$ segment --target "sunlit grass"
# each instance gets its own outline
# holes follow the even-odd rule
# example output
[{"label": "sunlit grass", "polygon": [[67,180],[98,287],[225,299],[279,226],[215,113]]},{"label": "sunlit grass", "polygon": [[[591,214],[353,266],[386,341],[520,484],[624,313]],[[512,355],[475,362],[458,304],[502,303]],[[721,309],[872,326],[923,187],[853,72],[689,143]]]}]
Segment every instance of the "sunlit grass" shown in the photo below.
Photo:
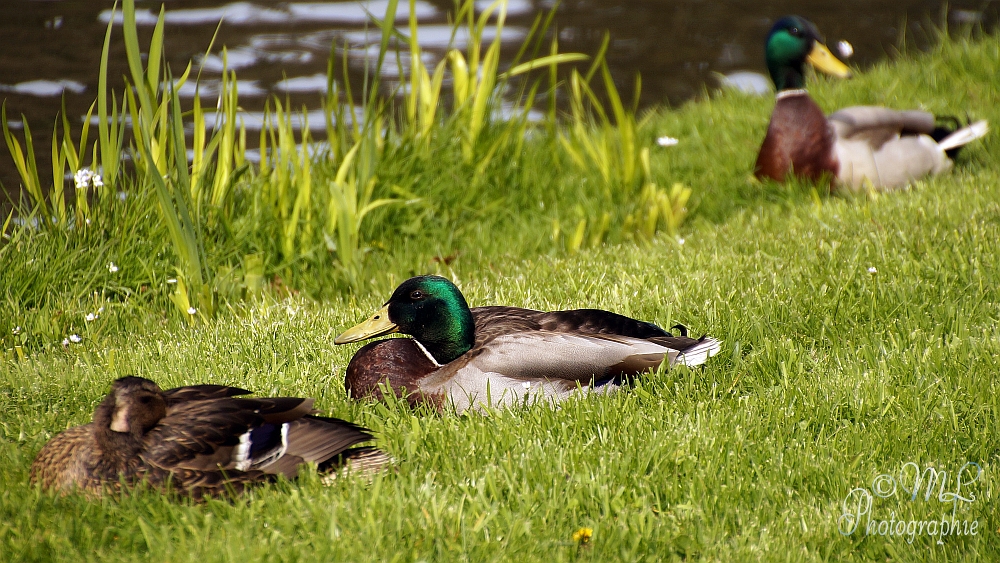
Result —
[{"label": "sunlit grass", "polygon": [[[995,499],[998,408],[995,374],[1000,350],[996,321],[1000,218],[995,171],[964,174],[895,197],[744,211],[717,225],[704,224],[687,232],[683,247],[659,238],[646,248],[623,244],[564,258],[548,257],[527,261],[492,250],[493,270],[456,263],[449,270],[473,304],[508,303],[538,308],[605,307],[664,324],[679,322],[725,340],[725,351],[703,370],[678,370],[649,376],[628,393],[572,401],[559,409],[535,408],[461,417],[412,413],[401,405],[356,404],[346,400],[341,377],[352,350],[331,346],[332,337],[383,301],[393,281],[386,279],[378,290],[321,304],[302,297],[260,302],[225,313],[208,328],[167,327],[100,334],[68,348],[5,363],[0,379],[5,401],[0,447],[4,551],[24,560],[95,557],[105,560],[264,560],[274,553],[338,560],[433,559],[571,560],[579,555],[572,535],[583,526],[595,530],[585,553],[599,560],[692,557],[714,560],[811,560],[924,559],[928,556],[980,560],[997,556]],[[206,381],[239,384],[262,392],[314,395],[322,409],[375,428],[381,444],[400,460],[398,471],[381,476],[370,485],[350,480],[325,489],[314,478],[257,491],[241,502],[190,506],[150,494],[97,504],[78,497],[52,498],[26,486],[29,459],[51,434],[70,424],[84,423],[111,379],[132,372],[170,385]],[[926,536],[906,541],[841,536],[836,524],[846,492],[910,461],[954,471],[969,460],[983,464],[985,476],[962,518],[979,520],[983,534],[936,543]],[[880,505],[910,519],[939,515],[938,505],[895,500]],[[129,312],[112,307],[97,323],[115,323]]]}]

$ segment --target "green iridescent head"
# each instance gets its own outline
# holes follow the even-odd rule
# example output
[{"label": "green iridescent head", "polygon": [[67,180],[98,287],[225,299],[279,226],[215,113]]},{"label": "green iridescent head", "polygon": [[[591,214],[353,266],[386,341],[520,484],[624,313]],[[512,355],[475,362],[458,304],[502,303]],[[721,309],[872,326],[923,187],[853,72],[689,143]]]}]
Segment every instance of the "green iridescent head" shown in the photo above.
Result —
[{"label": "green iridescent head", "polygon": [[819,32],[811,22],[799,16],[786,16],[777,21],[768,34],[765,46],[766,62],[772,80],[778,90],[803,88],[805,84],[803,67],[807,62],[818,70],[842,78],[850,77],[851,73],[848,67],[834,57],[822,42]]},{"label": "green iridescent head", "polygon": [[463,295],[453,283],[443,277],[427,275],[410,278],[398,286],[384,306],[367,321],[356,326],[337,337],[335,343],[340,344],[357,341],[395,332],[410,335],[425,348],[439,364],[447,364],[471,349],[475,339],[475,328],[471,312]]}]

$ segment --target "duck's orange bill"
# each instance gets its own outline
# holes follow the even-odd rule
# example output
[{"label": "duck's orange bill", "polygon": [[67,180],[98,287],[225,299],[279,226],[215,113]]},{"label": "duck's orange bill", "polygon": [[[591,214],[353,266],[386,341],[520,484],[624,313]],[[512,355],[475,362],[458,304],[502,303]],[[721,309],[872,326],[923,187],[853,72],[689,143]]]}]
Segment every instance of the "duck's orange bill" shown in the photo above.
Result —
[{"label": "duck's orange bill", "polygon": [[334,343],[338,345],[355,342],[375,337],[393,333],[398,331],[398,326],[389,320],[388,311],[388,305],[384,306],[369,319],[347,330],[336,337]]},{"label": "duck's orange bill", "polygon": [[818,41],[816,41],[813,48],[807,58],[807,62],[816,69],[827,74],[841,78],[850,78],[852,74],[851,70],[842,62],[834,56],[826,46]]}]

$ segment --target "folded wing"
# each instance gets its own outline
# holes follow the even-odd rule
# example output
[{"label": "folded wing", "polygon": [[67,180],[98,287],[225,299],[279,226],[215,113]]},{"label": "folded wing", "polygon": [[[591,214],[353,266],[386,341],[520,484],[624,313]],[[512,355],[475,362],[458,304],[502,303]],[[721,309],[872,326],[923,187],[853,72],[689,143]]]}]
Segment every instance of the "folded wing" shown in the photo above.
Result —
[{"label": "folded wing", "polygon": [[446,395],[458,410],[481,405],[509,405],[545,397],[558,400],[579,388],[616,387],[623,379],[658,367],[661,363],[695,365],[702,363],[719,349],[718,341],[708,338],[697,340],[685,337],[664,336],[647,339],[611,334],[573,334],[545,331],[534,331],[497,336],[476,355],[461,359],[446,366],[420,383],[421,392],[431,396]]},{"label": "folded wing", "polygon": [[231,479],[238,472],[256,472],[294,477],[300,464],[307,462],[324,463],[356,444],[372,440],[372,436],[359,426],[337,419],[311,416],[313,400],[298,398],[227,398],[181,402],[168,408],[167,416],[146,435],[143,460],[150,465],[172,471],[213,472],[226,471]]}]

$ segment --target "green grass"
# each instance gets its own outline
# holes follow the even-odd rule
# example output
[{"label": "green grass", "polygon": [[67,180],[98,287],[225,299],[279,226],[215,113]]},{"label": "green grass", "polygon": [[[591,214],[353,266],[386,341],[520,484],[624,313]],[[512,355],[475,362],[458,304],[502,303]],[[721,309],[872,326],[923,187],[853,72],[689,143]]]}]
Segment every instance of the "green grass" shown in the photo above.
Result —
[{"label": "green grass", "polygon": [[[811,185],[759,185],[748,176],[773,101],[724,92],[648,119],[638,135],[651,152],[653,180],[663,187],[679,181],[694,189],[682,243],[665,235],[641,245],[613,226],[606,244],[569,256],[551,236],[552,222],[610,211],[619,227],[628,211],[628,192],[606,194],[599,177],[571,168],[551,136],[540,133],[524,143],[521,155],[499,155],[479,178],[463,159],[461,143],[436,136],[429,158],[403,146],[390,148],[380,178],[421,200],[384,209],[365,227],[370,246],[356,291],[346,291],[329,251],[303,255],[291,280],[272,280],[265,292],[227,301],[214,320],[188,327],[168,301],[174,262],[163,226],[147,217],[154,196],[138,193],[95,214],[95,228],[64,231],[8,229],[0,254],[0,297],[7,312],[0,317],[0,552],[5,560],[70,561],[428,561],[709,560],[713,561],[990,560],[1000,558],[1000,517],[998,511],[1000,324],[1000,150],[995,133],[964,151],[954,172],[896,194],[854,198],[814,197]],[[679,322],[724,340],[723,352],[702,369],[652,374],[627,393],[574,399],[557,409],[541,407],[458,417],[346,400],[341,377],[355,347],[333,348],[333,336],[375,310],[398,282],[414,273],[438,272],[457,281],[472,305],[506,304],[545,309],[599,306],[667,326]],[[347,479],[325,488],[314,475],[256,490],[239,500],[191,504],[147,492],[98,501],[44,493],[26,484],[30,460],[47,439],[68,426],[85,423],[112,379],[128,374],[149,377],[166,386],[206,382],[234,384],[265,393],[312,395],[323,410],[375,429],[379,445],[399,459],[398,469],[367,482]],[[1000,37],[946,40],[931,53],[878,67],[850,82],[817,81],[810,89],[824,110],[856,103],[876,103],[1000,121]],[[957,518],[980,523],[977,536],[903,539],[839,533],[838,522],[847,493],[911,462],[956,473],[969,460],[985,470]],[[275,256],[277,242],[248,213],[205,234],[209,253],[222,265],[253,252]],[[877,518],[940,521],[943,503],[903,498],[875,499]],[[313,167],[317,186],[334,175],[337,167],[321,163]],[[578,547],[571,537],[581,527],[594,528],[591,543]],[[656,135],[678,136],[680,145],[664,149],[652,145]],[[235,206],[252,207],[246,191],[234,194]],[[82,344],[60,345],[69,333],[83,336]],[[105,311],[92,323],[83,317],[101,306]]]}]

